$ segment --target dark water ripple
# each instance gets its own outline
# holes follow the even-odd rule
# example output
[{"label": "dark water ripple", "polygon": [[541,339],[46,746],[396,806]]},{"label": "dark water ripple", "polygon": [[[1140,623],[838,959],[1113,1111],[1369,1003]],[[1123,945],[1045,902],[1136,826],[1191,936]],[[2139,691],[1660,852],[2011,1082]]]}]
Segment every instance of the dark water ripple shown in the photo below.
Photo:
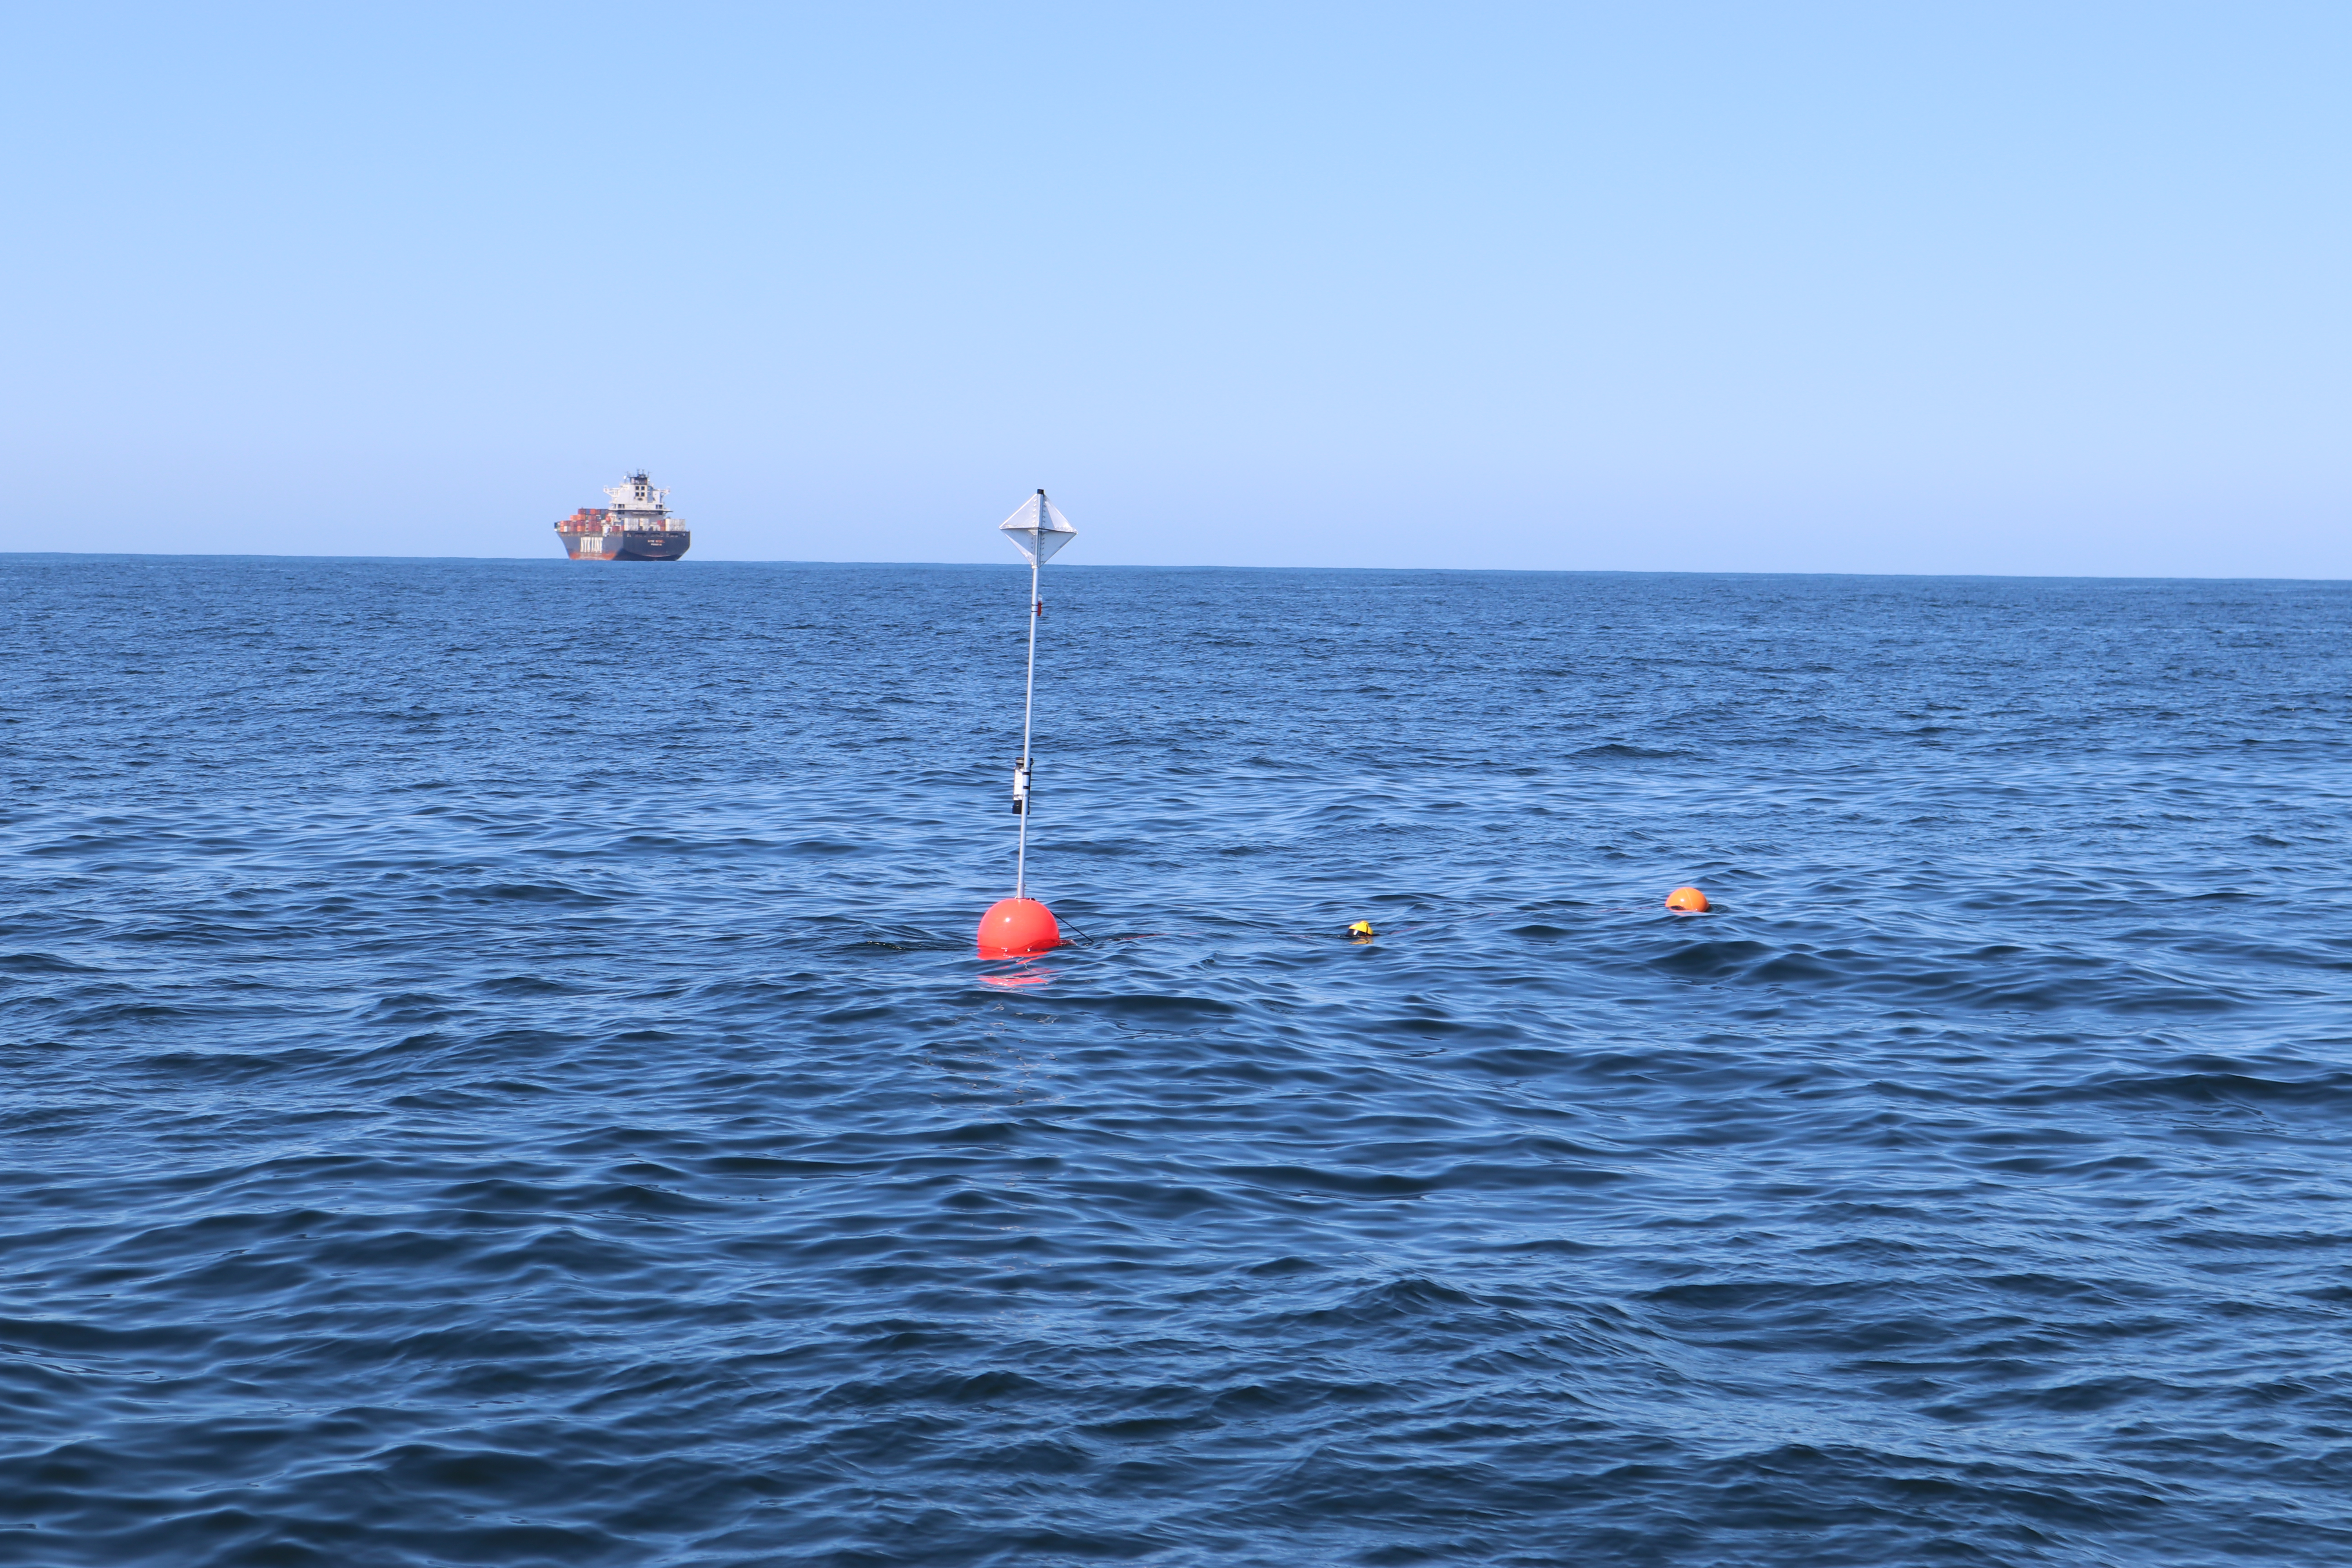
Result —
[{"label": "dark water ripple", "polygon": [[[2300,1563],[2352,1560],[2352,585],[1055,569],[1042,661],[1039,890],[1094,941],[1030,963],[978,963],[968,933],[1006,879],[1022,586],[1015,570],[14,558],[8,574],[0,814],[0,1561],[44,1564],[1232,1563]],[[1656,907],[1685,879],[1718,900],[1705,918]]]}]

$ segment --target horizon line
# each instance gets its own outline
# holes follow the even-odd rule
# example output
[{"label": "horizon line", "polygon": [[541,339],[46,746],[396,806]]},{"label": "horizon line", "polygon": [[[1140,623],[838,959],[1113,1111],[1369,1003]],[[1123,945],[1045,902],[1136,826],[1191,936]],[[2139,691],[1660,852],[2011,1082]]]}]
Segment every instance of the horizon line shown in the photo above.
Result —
[{"label": "horizon line", "polygon": [[[2213,574],[2144,574],[2079,573],[1767,571],[1691,568],[1458,567],[1448,566],[1271,565],[1210,563],[1087,563],[1056,561],[1055,566],[1108,571],[1324,572],[1480,574],[1807,578],[1818,577],[2033,582],[2352,584],[2352,578]],[[363,562],[570,567],[583,564],[565,557],[412,556],[247,552],[78,552],[0,550],[0,559],[14,557],[72,560]],[[947,569],[1022,568],[1023,562],[841,561],[705,557],[693,565]],[[686,565],[685,560],[662,563],[594,563],[590,565]]]}]

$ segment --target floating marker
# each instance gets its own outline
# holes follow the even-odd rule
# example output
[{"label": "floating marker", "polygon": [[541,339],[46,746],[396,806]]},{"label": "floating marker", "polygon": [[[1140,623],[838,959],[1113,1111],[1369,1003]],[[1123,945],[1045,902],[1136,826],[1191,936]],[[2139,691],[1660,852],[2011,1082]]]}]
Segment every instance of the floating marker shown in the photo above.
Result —
[{"label": "floating marker", "polygon": [[1376,936],[1376,932],[1369,921],[1360,920],[1348,926],[1347,935],[1359,942],[1370,941]]},{"label": "floating marker", "polygon": [[1013,776],[1013,808],[1020,819],[1017,841],[1015,895],[994,904],[982,921],[977,936],[982,957],[1010,957],[1045,952],[1059,944],[1058,925],[1047,907],[1025,897],[1025,844],[1027,819],[1033,804],[1031,741],[1037,625],[1043,616],[1038,577],[1043,564],[1076,536],[1076,531],[1040,489],[999,527],[1033,566],[1023,745]]},{"label": "floating marker", "polygon": [[989,909],[980,925],[978,938],[981,955],[987,957],[1013,957],[1042,952],[1059,945],[1058,923],[1049,910],[1037,900],[1016,897],[1002,900]]},{"label": "floating marker", "polygon": [[1706,912],[1711,906],[1701,889],[1692,885],[1675,888],[1666,898],[1664,907],[1671,910],[1685,912]]}]

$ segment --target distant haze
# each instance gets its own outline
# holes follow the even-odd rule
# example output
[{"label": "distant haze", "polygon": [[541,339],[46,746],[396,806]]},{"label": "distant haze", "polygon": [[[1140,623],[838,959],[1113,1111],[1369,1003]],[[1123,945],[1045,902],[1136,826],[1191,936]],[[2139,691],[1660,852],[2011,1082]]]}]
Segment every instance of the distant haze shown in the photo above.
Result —
[{"label": "distant haze", "polygon": [[17,7],[10,29],[6,374],[0,447],[14,488],[0,550],[557,556],[551,523],[641,464],[696,531],[695,559],[1015,561],[992,524],[1042,484],[1082,531],[1066,562],[2352,577],[2352,9],[2340,5],[1979,4],[1961,5]]}]

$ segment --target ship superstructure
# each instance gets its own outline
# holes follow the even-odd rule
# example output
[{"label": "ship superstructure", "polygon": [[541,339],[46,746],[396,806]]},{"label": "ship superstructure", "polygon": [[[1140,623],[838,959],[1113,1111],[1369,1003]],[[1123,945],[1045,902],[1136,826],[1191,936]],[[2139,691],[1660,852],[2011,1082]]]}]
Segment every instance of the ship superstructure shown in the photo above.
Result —
[{"label": "ship superstructure", "polygon": [[583,508],[554,525],[571,559],[585,561],[676,561],[688,552],[691,535],[666,505],[667,489],[655,487],[642,468],[627,476],[621,484],[604,489],[612,505],[606,508]]}]

